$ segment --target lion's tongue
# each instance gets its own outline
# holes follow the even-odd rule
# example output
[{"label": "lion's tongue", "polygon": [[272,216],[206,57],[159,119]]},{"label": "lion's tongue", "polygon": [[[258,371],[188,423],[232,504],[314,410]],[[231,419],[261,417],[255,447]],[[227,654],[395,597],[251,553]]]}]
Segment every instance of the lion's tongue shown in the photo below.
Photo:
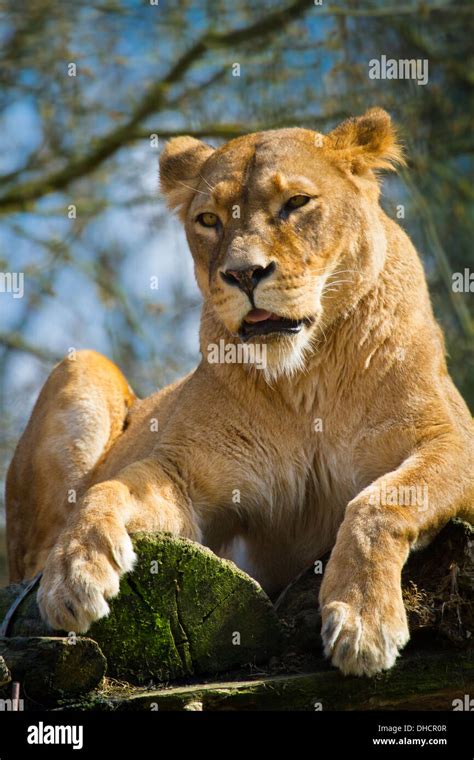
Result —
[{"label": "lion's tongue", "polygon": [[244,321],[250,323],[255,323],[271,319],[278,319],[277,315],[268,311],[261,309],[252,309],[246,316]]}]

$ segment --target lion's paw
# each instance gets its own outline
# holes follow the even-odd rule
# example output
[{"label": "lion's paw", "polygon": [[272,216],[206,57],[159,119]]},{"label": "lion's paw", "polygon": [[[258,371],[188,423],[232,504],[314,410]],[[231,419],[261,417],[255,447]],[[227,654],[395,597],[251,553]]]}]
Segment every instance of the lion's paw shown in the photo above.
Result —
[{"label": "lion's paw", "polygon": [[321,634],[326,656],[346,675],[363,675],[372,676],[393,666],[401,650],[409,639],[409,632],[403,603],[397,605],[397,612],[385,617],[383,607],[376,611],[359,610],[350,604],[342,601],[333,601],[322,607],[322,629]]},{"label": "lion's paw", "polygon": [[37,596],[37,601],[42,617],[54,630],[73,631],[79,633],[85,633],[93,622],[107,615],[109,611],[107,600],[118,595],[121,575],[132,570],[136,559],[131,540],[125,530],[115,531],[114,537],[103,537],[94,548],[88,542],[80,543],[74,539],[61,542],[53,549],[47,561]]}]

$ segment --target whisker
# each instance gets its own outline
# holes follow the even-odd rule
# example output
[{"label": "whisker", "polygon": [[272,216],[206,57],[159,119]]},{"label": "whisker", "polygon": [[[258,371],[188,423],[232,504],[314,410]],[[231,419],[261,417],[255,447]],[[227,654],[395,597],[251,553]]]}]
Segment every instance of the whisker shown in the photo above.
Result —
[{"label": "whisker", "polygon": [[215,187],[212,186],[202,174],[199,174],[199,176],[205,183],[210,190],[213,191],[215,190]]},{"label": "whisker", "polygon": [[185,182],[179,181],[179,184],[188,189],[192,190],[193,192],[197,192],[201,194],[203,194],[207,197],[208,197],[208,193],[205,192],[186,184]]}]

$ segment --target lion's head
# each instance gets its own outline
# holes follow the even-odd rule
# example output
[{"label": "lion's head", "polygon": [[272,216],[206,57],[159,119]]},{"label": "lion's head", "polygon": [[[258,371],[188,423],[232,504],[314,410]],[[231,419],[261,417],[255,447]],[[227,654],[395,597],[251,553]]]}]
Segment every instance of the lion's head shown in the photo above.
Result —
[{"label": "lion's head", "polygon": [[378,200],[379,190],[374,170],[391,167],[402,157],[388,113],[373,108],[361,117],[347,120],[327,136],[300,127],[254,133],[233,140],[217,149],[191,137],[179,137],[168,142],[160,159],[161,185],[170,207],[179,209],[195,264],[196,277],[205,300],[205,319],[215,325],[214,333],[207,325],[205,334],[211,339],[225,335],[230,340],[265,342],[267,349],[267,361],[271,376],[293,372],[304,365],[305,357],[330,323],[342,313],[347,313],[373,284],[384,262],[386,239]]}]

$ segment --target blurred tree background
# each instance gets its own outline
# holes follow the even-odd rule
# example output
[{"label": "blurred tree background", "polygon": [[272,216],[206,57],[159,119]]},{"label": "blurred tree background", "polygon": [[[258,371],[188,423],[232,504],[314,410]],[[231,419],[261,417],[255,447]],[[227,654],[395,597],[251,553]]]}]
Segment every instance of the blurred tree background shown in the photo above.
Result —
[{"label": "blurred tree background", "polygon": [[[147,394],[190,369],[197,360],[198,292],[193,282],[191,261],[179,223],[168,214],[158,194],[157,165],[159,151],[168,137],[188,133],[215,143],[251,131],[289,125],[328,131],[341,120],[377,104],[387,109],[398,123],[408,156],[408,168],[384,181],[384,207],[394,219],[401,205],[405,216],[400,219],[423,257],[436,313],[446,333],[451,373],[467,401],[474,409],[473,294],[452,292],[452,273],[474,268],[472,203],[473,135],[473,7],[469,0],[355,0],[316,3],[311,0],[110,0],[62,2],[55,0],[0,0],[0,272],[24,272],[24,297],[0,291],[0,480],[4,477],[12,452],[44,379],[55,362],[72,346],[97,348],[117,361],[138,394]],[[429,80],[425,86],[409,79],[377,80],[369,78],[369,60],[381,57],[428,60]],[[158,277],[158,290],[150,285]]]}]

